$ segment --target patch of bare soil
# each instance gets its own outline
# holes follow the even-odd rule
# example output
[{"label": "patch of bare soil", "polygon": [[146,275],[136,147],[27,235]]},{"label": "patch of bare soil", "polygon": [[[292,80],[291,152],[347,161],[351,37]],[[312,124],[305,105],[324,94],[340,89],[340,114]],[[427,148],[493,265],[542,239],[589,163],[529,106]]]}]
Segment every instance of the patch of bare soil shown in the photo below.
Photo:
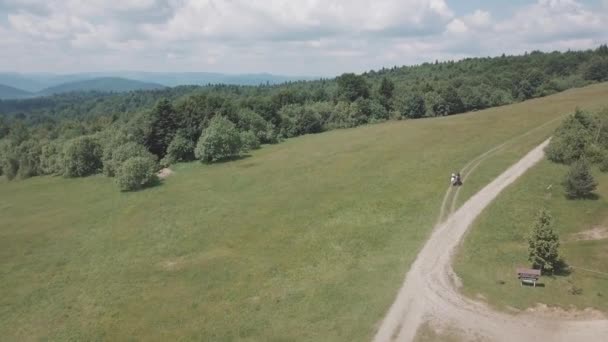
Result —
[{"label": "patch of bare soil", "polygon": [[158,178],[162,180],[170,176],[174,173],[170,168],[162,168],[157,174]]},{"label": "patch of bare soil", "polygon": [[584,241],[595,240],[608,239],[608,228],[606,227],[597,226],[592,229],[577,233],[570,235],[569,241]]}]

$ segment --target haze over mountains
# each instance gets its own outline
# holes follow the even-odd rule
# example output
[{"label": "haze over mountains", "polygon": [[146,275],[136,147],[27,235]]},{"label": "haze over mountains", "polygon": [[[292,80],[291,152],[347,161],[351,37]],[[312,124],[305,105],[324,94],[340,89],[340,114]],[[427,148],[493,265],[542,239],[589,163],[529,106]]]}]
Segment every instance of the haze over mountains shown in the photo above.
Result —
[{"label": "haze over mountains", "polygon": [[275,75],[266,73],[252,74],[228,74],[201,72],[148,72],[127,71],[114,73],[108,72],[68,74],[34,73],[29,74],[13,73],[0,73],[0,99],[14,99],[44,96],[69,92],[84,91],[123,92],[137,90],[147,90],[186,85],[228,84],[241,85],[278,84],[293,81],[315,79],[312,77]]}]

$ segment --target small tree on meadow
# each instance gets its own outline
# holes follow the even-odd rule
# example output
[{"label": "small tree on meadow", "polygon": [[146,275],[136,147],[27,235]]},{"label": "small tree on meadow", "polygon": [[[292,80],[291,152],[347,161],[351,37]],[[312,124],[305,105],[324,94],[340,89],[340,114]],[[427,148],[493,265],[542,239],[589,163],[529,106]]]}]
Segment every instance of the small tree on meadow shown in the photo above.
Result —
[{"label": "small tree on meadow", "polygon": [[226,118],[218,115],[211,120],[209,126],[203,131],[195,149],[195,157],[203,162],[208,163],[235,157],[239,155],[241,151],[241,136],[233,123]]},{"label": "small tree on meadow", "polygon": [[589,165],[585,160],[582,159],[572,164],[568,172],[564,181],[564,185],[567,197],[572,199],[589,197],[598,185],[591,172]]},{"label": "small tree on meadow", "polygon": [[535,268],[539,268],[543,270],[553,272],[559,264],[559,256],[558,249],[560,245],[558,236],[554,229],[553,218],[549,211],[543,209],[537,214],[532,231],[528,238],[528,242],[529,260]]},{"label": "small tree on meadow", "polygon": [[143,157],[139,156],[137,157],[133,157],[128,159],[121,164],[116,173],[116,181],[121,191],[131,191],[140,189],[149,185],[157,181],[157,177],[156,172],[158,168],[155,159],[151,157]]},{"label": "small tree on meadow", "polygon": [[94,138],[87,136],[82,136],[71,140],[66,143],[63,153],[64,157],[63,159],[64,173],[65,177],[81,177],[93,174],[102,169],[102,150],[98,142]]}]

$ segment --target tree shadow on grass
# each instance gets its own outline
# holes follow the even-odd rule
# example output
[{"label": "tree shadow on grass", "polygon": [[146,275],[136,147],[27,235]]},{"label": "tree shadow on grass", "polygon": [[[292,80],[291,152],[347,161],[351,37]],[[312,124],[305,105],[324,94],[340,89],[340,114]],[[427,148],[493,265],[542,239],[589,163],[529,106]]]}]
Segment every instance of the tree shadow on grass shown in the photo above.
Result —
[{"label": "tree shadow on grass", "polygon": [[246,154],[242,155],[226,158],[216,161],[208,163],[205,163],[209,165],[218,164],[222,164],[235,161],[243,160],[251,157],[251,154]]},{"label": "tree shadow on grass", "polygon": [[601,199],[599,195],[595,193],[592,193],[584,196],[573,197],[566,194],[565,197],[569,200],[593,200],[593,201]]},{"label": "tree shadow on grass", "polygon": [[164,182],[159,178],[157,177],[149,183],[145,185],[140,188],[131,190],[121,190],[121,192],[126,193],[135,193],[144,191],[162,186]]}]

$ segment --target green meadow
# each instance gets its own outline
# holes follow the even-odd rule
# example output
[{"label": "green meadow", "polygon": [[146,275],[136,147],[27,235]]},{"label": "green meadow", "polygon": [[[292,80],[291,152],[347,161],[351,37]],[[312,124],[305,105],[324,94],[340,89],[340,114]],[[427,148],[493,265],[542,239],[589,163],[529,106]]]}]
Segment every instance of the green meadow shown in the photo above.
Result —
[{"label": "green meadow", "polygon": [[[483,296],[490,303],[502,309],[509,307],[525,309],[541,303],[568,309],[574,307],[580,309],[593,308],[606,312],[608,307],[608,235],[608,176],[595,169],[594,176],[599,183],[596,200],[567,200],[561,183],[567,171],[567,167],[544,160],[532,169],[500,196],[478,219],[464,243],[458,256],[455,269],[462,279],[464,292],[471,296]],[[551,211],[555,221],[555,228],[560,236],[562,256],[567,264],[574,266],[569,274],[549,275],[540,278],[545,287],[521,287],[515,275],[515,268],[519,266],[529,267],[526,237],[533,225],[535,215],[542,207]],[[597,230],[597,235],[589,234]]]},{"label": "green meadow", "polygon": [[[562,117],[578,107],[590,109],[608,105],[608,84],[599,84],[513,105],[448,117],[383,123],[295,138],[280,144],[267,146],[240,160],[212,165],[190,163],[173,166],[174,174],[155,187],[134,193],[119,193],[110,178],[95,176],[79,179],[36,177],[22,181],[0,181],[0,331],[3,340],[66,340],[359,341],[369,340],[393,300],[407,270],[435,224],[451,173],[496,146],[509,142],[482,161],[467,177],[458,199],[459,204],[550,135]],[[511,264],[494,253],[503,235],[516,233],[501,232],[528,223],[525,215],[518,217],[498,203],[519,204],[521,200],[531,200],[525,209],[531,212],[543,201],[582,215],[562,202],[556,186],[550,199],[542,190],[558,172],[557,166],[542,164],[486,211],[467,241],[458,268],[470,293],[500,291],[506,293],[512,282]],[[568,262],[603,267],[579,260],[589,255],[606,255],[606,246],[587,249],[575,242],[563,248]],[[583,220],[566,221],[567,212],[556,213],[564,234],[583,228]],[[599,290],[576,279],[585,292],[572,301],[592,300]],[[602,200],[577,203],[592,215],[603,208]],[[526,191],[525,182],[537,185],[522,199],[509,194]],[[484,272],[467,278],[467,268],[481,267]],[[510,255],[520,259],[519,245],[512,242]],[[552,284],[548,282],[543,298],[551,299]],[[508,282],[500,287],[492,285],[498,276]],[[556,174],[544,175],[543,167]],[[488,277],[501,269],[509,271]],[[542,184],[530,181],[540,177]],[[581,223],[573,228],[567,222]]]}]

